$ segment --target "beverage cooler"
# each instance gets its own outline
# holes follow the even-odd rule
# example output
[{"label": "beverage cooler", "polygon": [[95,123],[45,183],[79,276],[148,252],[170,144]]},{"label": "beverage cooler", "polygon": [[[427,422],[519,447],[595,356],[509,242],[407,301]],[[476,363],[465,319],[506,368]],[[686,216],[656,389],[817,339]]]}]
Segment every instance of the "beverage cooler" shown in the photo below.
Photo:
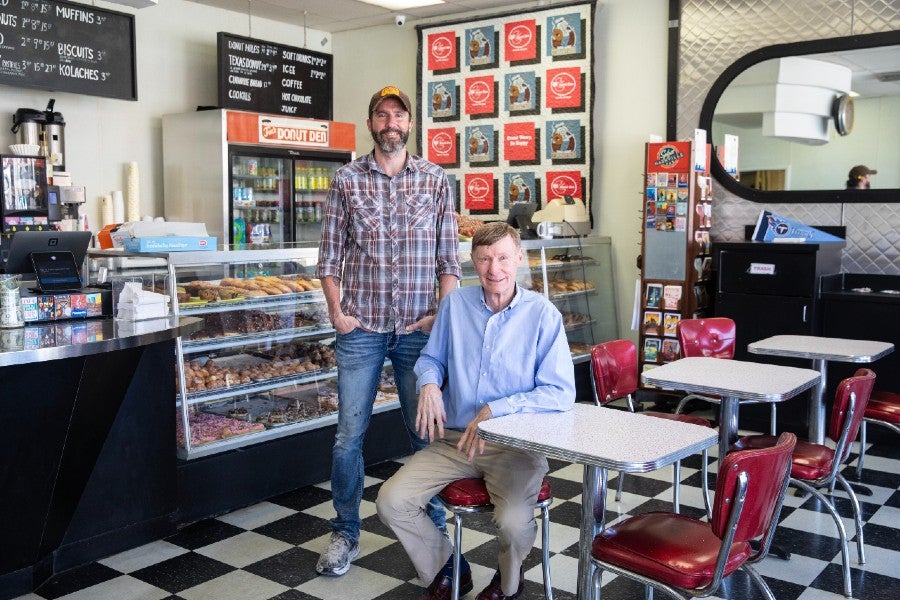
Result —
[{"label": "beverage cooler", "polygon": [[354,158],[355,126],[351,124],[227,110],[210,110],[163,116],[163,145],[165,216],[168,220],[205,223],[209,234],[228,244],[255,244],[318,241],[327,190],[335,171]]},{"label": "beverage cooler", "polygon": [[48,225],[48,219],[58,220],[58,215],[51,215],[47,191],[47,160],[42,157],[3,155],[0,158],[0,169],[2,169],[2,180],[0,180],[0,196],[3,200],[0,204],[0,218],[2,218],[2,229],[4,239],[17,230],[32,229],[45,229]]}]

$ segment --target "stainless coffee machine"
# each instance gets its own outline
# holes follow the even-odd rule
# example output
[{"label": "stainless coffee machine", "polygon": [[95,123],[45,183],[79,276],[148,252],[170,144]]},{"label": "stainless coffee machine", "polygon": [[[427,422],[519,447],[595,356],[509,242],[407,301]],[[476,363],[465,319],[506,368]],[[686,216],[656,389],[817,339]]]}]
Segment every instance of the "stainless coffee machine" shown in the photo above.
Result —
[{"label": "stainless coffee machine", "polygon": [[17,143],[41,146],[40,154],[47,157],[54,170],[65,171],[65,141],[64,136],[65,122],[61,113],[54,111],[55,99],[50,99],[47,108],[43,111],[25,108],[18,109],[13,117],[13,126],[11,130],[17,137]]},{"label": "stainless coffee machine", "polygon": [[84,204],[86,199],[84,186],[65,186],[49,185],[48,190],[49,221],[57,223],[61,231],[77,231],[80,226],[80,207]]}]

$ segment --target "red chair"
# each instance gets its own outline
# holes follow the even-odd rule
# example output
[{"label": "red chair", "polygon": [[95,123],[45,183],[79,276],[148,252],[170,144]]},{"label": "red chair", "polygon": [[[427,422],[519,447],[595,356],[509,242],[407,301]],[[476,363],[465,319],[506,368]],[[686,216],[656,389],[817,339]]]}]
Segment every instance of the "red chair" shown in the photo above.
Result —
[{"label": "red chair", "polygon": [[[597,567],[593,575],[595,598],[599,600],[601,572],[607,570],[668,593],[677,598],[712,595],[719,587],[723,579],[741,567],[746,571],[769,600],[776,600],[765,582],[750,565],[765,558],[769,549],[789,480],[791,454],[797,441],[794,434],[785,431],[774,446],[728,453],[722,460],[717,480],[712,518],[707,522],[672,513],[654,512],[637,515],[605,530],[595,537],[592,544],[592,564]],[[750,542],[761,538],[757,551]]]},{"label": "red chair", "polygon": [[863,421],[860,428],[860,448],[856,471],[857,479],[861,477],[867,444],[866,437],[867,423],[887,427],[896,433],[900,434],[900,394],[886,391],[873,391],[865,411]]},{"label": "red chair", "polygon": [[[709,357],[729,359],[733,359],[735,350],[736,325],[732,319],[724,317],[712,317],[697,319],[682,319],[677,326],[677,335],[680,341],[682,357]],[[712,396],[697,394],[688,394],[678,404],[675,413],[680,414],[689,400],[700,400],[717,405],[721,404],[721,399],[717,396]],[[775,403],[770,403],[770,435],[776,435],[777,408]],[[752,400],[745,403],[757,403]]]},{"label": "red chair", "polygon": [[[594,345],[591,350],[591,378],[595,404],[603,406],[619,398],[626,398],[628,411],[635,412],[632,397],[638,385],[638,367],[636,347],[630,340],[615,340]],[[710,421],[699,417],[650,411],[643,411],[644,415],[710,427]],[[674,512],[678,513],[680,509],[680,460],[674,464],[674,475],[673,496]],[[710,504],[707,489],[707,450],[704,448],[702,459],[702,475],[704,502],[707,514],[711,514]],[[624,473],[620,472],[615,501],[621,501]]]},{"label": "red chair", "polygon": [[[790,482],[816,496],[824,505],[835,521],[841,542],[845,596],[852,598],[849,552],[846,532],[842,521],[832,504],[818,488],[828,488],[837,480],[843,487],[849,496],[853,509],[856,529],[859,563],[865,565],[864,543],[860,509],[857,497],[852,488],[840,472],[840,468],[849,457],[850,450],[859,430],[875,381],[875,373],[869,369],[862,368],[857,370],[854,376],[845,379],[837,386],[828,433],[829,437],[835,444],[835,448],[804,441],[798,442],[793,452]],[[732,447],[737,450],[754,449],[771,445],[775,439],[771,436],[757,435],[741,437]]]},{"label": "red chair", "polygon": [[[455,529],[453,556],[453,565],[452,600],[459,600],[459,585],[461,550],[462,515],[468,514],[492,512],[494,508],[483,478],[468,478],[449,483],[437,496],[447,510],[453,512]],[[541,530],[542,548],[541,559],[545,598],[549,600],[553,600],[549,564],[549,508],[553,501],[551,486],[546,478],[544,479],[534,508],[541,510]]]}]

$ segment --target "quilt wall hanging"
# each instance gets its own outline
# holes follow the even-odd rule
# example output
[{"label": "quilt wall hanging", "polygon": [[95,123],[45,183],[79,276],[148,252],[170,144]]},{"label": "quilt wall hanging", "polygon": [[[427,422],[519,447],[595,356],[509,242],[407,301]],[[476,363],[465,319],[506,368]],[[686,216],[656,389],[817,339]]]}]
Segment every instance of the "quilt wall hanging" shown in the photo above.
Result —
[{"label": "quilt wall hanging", "polygon": [[546,8],[418,27],[419,51],[418,78],[418,145],[421,155],[444,168],[456,192],[457,212],[482,220],[505,219],[513,202],[532,202],[543,208],[552,199],[568,196],[583,199],[589,215],[592,165],[593,59],[593,26],[594,2],[575,2]]}]

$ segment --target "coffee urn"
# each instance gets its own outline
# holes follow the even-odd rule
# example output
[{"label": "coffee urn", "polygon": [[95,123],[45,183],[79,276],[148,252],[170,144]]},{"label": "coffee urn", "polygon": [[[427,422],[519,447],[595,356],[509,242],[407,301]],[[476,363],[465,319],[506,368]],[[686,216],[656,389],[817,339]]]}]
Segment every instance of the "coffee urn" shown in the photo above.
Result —
[{"label": "coffee urn", "polygon": [[65,171],[65,143],[64,134],[65,122],[61,113],[54,111],[55,100],[51,98],[45,111],[25,108],[20,108],[14,113],[12,132],[16,134],[17,143],[41,146],[41,154],[47,157],[54,170]]},{"label": "coffee urn", "polygon": [[44,145],[47,147],[47,155],[54,170],[65,171],[65,140],[64,136],[65,122],[61,113],[54,111],[55,99],[50,99],[47,108],[44,113],[45,119],[43,130]]},{"label": "coffee urn", "polygon": [[13,125],[11,132],[16,134],[16,143],[41,146],[42,144],[43,128],[46,117],[44,112],[38,110],[25,108],[18,108],[13,117]]}]

